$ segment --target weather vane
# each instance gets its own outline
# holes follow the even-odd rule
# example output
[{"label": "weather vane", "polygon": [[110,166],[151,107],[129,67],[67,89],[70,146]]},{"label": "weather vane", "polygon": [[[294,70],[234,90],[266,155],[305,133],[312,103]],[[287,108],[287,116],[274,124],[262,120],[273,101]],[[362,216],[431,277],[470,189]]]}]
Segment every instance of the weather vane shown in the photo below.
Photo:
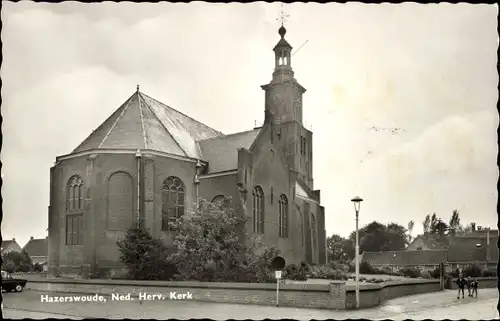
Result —
[{"label": "weather vane", "polygon": [[281,4],[281,8],[280,17],[276,19],[276,20],[281,22],[281,26],[282,26],[285,24],[283,23],[287,21],[287,19],[290,15],[285,13],[284,11],[284,7],[283,4]]}]

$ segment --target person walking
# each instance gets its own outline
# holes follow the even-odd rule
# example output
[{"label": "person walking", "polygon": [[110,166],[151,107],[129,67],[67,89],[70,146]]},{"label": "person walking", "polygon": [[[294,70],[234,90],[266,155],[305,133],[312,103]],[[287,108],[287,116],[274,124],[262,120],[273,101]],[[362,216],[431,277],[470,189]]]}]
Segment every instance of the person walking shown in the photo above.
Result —
[{"label": "person walking", "polygon": [[464,292],[465,286],[467,282],[463,276],[464,275],[460,275],[456,282],[458,286],[458,294],[457,299],[460,299],[460,291],[462,294],[462,298],[464,298]]},{"label": "person walking", "polygon": [[474,297],[474,293],[476,298],[477,298],[478,294],[478,282],[476,278],[473,278],[472,283],[472,292],[471,297]]}]

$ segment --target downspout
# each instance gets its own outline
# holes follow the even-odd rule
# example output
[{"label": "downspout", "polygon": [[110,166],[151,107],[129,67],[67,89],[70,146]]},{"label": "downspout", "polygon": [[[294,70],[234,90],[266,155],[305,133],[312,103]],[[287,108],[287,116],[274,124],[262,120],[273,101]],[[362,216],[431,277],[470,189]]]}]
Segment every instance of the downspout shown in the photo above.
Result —
[{"label": "downspout", "polygon": [[197,160],[196,166],[194,184],[195,184],[196,202],[196,206],[198,210],[200,208],[199,197],[199,186],[200,182],[199,178],[200,170],[202,166],[199,160]]},{"label": "downspout", "polygon": [[140,226],[140,181],[141,177],[140,174],[141,157],[142,157],[140,149],[138,149],[135,156],[136,157],[137,165],[137,205],[136,212],[136,227],[139,228]]}]

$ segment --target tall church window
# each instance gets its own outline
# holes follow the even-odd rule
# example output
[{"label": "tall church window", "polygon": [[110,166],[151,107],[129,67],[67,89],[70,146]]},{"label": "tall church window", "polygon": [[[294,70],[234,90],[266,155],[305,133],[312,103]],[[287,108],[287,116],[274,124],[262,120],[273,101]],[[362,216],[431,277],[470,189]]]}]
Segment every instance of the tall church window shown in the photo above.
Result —
[{"label": "tall church window", "polygon": [[306,138],[303,136],[301,136],[300,141],[301,145],[300,146],[300,152],[302,155],[306,155]]},{"label": "tall church window", "polygon": [[215,196],[211,202],[211,203],[222,208],[227,208],[229,205],[229,199],[223,195],[217,195],[216,198]]},{"label": "tall church window", "polygon": [[83,187],[83,181],[81,177],[77,175],[70,178],[67,184],[66,193],[66,245],[78,245],[82,244],[83,238],[83,198],[84,194]]},{"label": "tall church window", "polygon": [[253,191],[253,231],[256,233],[264,233],[264,221],[265,199],[263,190],[260,186],[256,186]]},{"label": "tall church window", "polygon": [[162,230],[169,230],[169,223],[174,222],[180,217],[184,214],[185,194],[185,186],[181,179],[171,176],[164,181],[162,191]]},{"label": "tall church window", "polygon": [[312,247],[313,253],[315,253],[317,245],[317,229],[315,216],[312,212],[311,214],[311,229],[312,243]]},{"label": "tall church window", "polygon": [[282,237],[287,238],[288,236],[288,202],[287,198],[283,193],[280,197],[279,204],[279,236]]},{"label": "tall church window", "polygon": [[304,231],[304,225],[303,216],[301,211],[300,206],[297,206],[296,205],[299,218],[300,229],[301,233],[301,244],[303,247],[304,243],[304,238],[305,240]]}]

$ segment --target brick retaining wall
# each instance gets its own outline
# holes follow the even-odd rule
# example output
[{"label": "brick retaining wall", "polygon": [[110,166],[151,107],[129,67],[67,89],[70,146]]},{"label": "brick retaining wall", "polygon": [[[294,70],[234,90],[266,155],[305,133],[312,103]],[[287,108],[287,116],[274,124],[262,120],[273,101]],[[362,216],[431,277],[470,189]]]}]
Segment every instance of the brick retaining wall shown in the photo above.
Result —
[{"label": "brick retaining wall", "polygon": [[[276,284],[219,283],[211,282],[178,282],[115,280],[101,280],[31,279],[26,286],[30,290],[60,292],[110,295],[114,293],[124,295],[131,293],[133,297],[137,297],[140,292],[146,292],[150,294],[163,294],[168,297],[170,292],[184,293],[190,292],[196,301],[227,303],[276,305]],[[280,291],[279,300],[280,306],[288,306],[310,308],[345,309],[345,282],[333,282],[329,284],[286,284],[280,285]]]},{"label": "brick retaining wall", "polygon": [[[137,297],[139,292],[146,292],[152,294],[160,293],[168,296],[171,291],[181,293],[192,292],[193,300],[209,302],[266,305],[276,305],[276,284],[240,283],[192,282],[120,280],[76,279],[45,278],[41,276],[26,276],[22,277],[28,279],[27,288],[31,290],[88,294],[100,293],[104,295],[132,293],[132,297]],[[346,284],[340,281],[333,281],[329,284],[280,284],[280,306],[288,306],[306,308],[319,308],[340,310],[355,308],[355,286]],[[387,300],[408,295],[439,291],[439,280],[411,279],[407,280],[392,281],[376,284],[360,283],[360,307],[365,308],[377,306]]]},{"label": "brick retaining wall", "polygon": [[[367,308],[377,306],[388,300],[403,296],[440,291],[440,280],[413,279],[411,280],[391,281],[375,284],[367,284],[361,287],[360,288],[360,308]],[[348,286],[346,289],[346,308],[351,309],[356,307],[355,286]]]},{"label": "brick retaining wall", "polygon": [[[475,279],[477,279],[479,287],[479,291],[482,288],[497,288],[498,286],[498,282],[496,277],[479,277]],[[446,283],[446,288],[456,290],[458,287],[456,283],[456,278],[452,279],[450,279],[449,283]]]}]

